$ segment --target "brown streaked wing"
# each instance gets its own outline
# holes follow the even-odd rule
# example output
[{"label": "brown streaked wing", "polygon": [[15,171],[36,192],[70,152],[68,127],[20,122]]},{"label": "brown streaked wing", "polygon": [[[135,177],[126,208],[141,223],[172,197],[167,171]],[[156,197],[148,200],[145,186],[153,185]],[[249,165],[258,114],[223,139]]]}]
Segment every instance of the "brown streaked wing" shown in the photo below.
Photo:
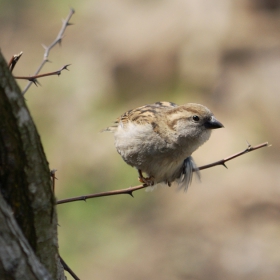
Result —
[{"label": "brown streaked wing", "polygon": [[121,117],[117,119],[115,123],[119,123],[121,121],[125,124],[129,122],[130,121],[140,124],[151,123],[155,117],[156,114],[164,110],[165,110],[176,107],[178,106],[175,103],[163,101],[161,102],[157,102],[152,104],[148,104],[126,112]]},{"label": "brown streaked wing", "polygon": [[[154,128],[155,123],[153,121],[154,115],[161,111],[170,109],[179,106],[174,103],[165,101],[160,101],[162,102],[157,102],[155,103],[142,106],[135,109],[132,109],[124,113],[121,117],[117,118],[113,125],[109,127],[108,127],[103,131],[113,131],[117,128],[120,121],[125,125],[126,124],[130,121],[133,121],[139,124],[152,123],[152,124]],[[156,130],[155,127],[154,130]]]}]

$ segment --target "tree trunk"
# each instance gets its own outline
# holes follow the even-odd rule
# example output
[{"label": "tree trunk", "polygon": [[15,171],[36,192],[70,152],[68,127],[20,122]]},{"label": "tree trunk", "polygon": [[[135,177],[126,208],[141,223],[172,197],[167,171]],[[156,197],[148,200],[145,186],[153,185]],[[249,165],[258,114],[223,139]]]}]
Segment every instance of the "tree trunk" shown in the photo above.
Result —
[{"label": "tree trunk", "polygon": [[48,165],[38,133],[28,110],[21,92],[9,70],[0,52],[0,192],[0,279],[64,279],[58,255],[57,232],[57,218],[55,208],[55,200],[51,188],[50,171]]}]

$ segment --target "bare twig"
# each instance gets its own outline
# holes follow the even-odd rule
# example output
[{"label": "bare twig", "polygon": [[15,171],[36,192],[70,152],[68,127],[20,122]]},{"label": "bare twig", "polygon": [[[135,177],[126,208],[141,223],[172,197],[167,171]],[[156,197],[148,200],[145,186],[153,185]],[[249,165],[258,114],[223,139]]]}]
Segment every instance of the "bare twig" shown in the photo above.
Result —
[{"label": "bare twig", "polygon": [[[103,192],[94,194],[87,195],[76,197],[60,200],[57,201],[57,204],[62,204],[70,202],[79,201],[85,201],[90,198],[109,196],[123,194],[128,194],[132,196],[133,198],[133,192],[147,187],[147,185],[141,185],[137,186],[124,189],[112,191]],[[268,142],[264,142],[266,143],[263,143],[253,147],[249,144],[248,143],[248,147],[244,150],[240,152],[230,156],[226,158],[204,166],[198,167],[199,170],[203,170],[209,168],[219,165],[222,165],[226,167],[225,163],[235,158],[258,149],[268,146]]]},{"label": "bare twig", "polygon": [[[48,57],[51,49],[56,45],[61,43],[64,33],[68,25],[73,25],[69,22],[72,16],[75,12],[74,9],[71,8],[69,13],[66,19],[64,20],[63,21],[61,29],[58,34],[55,40],[48,46],[43,46],[45,50],[44,56],[40,66],[38,68],[34,74],[34,76],[38,75],[41,70],[47,61],[48,63],[49,61]],[[28,81],[30,81],[25,88],[22,93],[24,95],[27,91],[34,81],[30,80]],[[36,82],[35,83],[36,85]]]},{"label": "bare twig", "polygon": [[213,163],[202,166],[197,169],[202,170],[210,168],[218,165],[222,165],[227,168],[227,166],[225,164],[226,162],[231,160],[242,155],[264,147],[266,147],[268,146],[268,142],[264,142],[266,143],[263,143],[253,147],[249,144],[248,145],[246,149],[240,152],[230,156],[224,159],[217,161]]},{"label": "bare twig", "polygon": [[22,56],[23,52],[21,52],[18,54],[13,55],[8,64],[9,70],[12,72],[16,64],[20,58]]},{"label": "bare twig", "polygon": [[59,76],[63,70],[67,70],[70,71],[68,70],[70,69],[66,68],[72,64],[66,64],[68,65],[64,65],[63,67],[56,71],[42,74],[40,74],[32,76],[14,76],[15,79],[24,79],[30,81],[30,82],[35,84],[36,86],[38,83],[37,78],[40,78],[48,76],[57,75]]},{"label": "bare twig", "polygon": [[61,257],[62,256],[59,256],[60,260],[61,263],[65,271],[66,271],[74,278],[72,279],[79,280],[81,279],[79,278],[78,277],[72,270],[65,262]]}]

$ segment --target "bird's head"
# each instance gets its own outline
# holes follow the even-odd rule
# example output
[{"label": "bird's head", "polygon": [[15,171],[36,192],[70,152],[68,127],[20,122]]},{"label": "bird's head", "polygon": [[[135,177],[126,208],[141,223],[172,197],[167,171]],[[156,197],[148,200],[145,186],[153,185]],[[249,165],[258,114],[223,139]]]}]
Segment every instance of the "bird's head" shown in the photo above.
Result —
[{"label": "bird's head", "polygon": [[171,129],[177,134],[179,138],[184,138],[187,140],[198,140],[202,144],[209,139],[212,129],[222,128],[223,127],[222,123],[217,120],[214,116],[212,112],[206,107],[202,105],[193,103],[188,103],[188,104],[180,106],[170,109],[167,113],[168,124]]}]

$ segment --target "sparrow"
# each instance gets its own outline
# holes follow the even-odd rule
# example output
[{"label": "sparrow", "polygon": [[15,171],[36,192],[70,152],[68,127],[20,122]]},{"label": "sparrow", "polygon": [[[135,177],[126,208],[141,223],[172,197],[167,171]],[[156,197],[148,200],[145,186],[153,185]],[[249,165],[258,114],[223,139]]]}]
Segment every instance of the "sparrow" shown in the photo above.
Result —
[{"label": "sparrow", "polygon": [[186,191],[191,182],[193,172],[199,173],[191,154],[196,150],[210,138],[212,129],[217,129],[223,127],[222,123],[217,120],[209,109],[202,105],[194,103],[189,103],[179,106],[174,103],[164,101],[146,105],[127,111],[116,120],[114,124],[106,129],[114,134],[115,142],[115,147],[125,162],[138,170],[139,180],[143,185],[152,187],[163,183],[169,186],[176,184]]}]

